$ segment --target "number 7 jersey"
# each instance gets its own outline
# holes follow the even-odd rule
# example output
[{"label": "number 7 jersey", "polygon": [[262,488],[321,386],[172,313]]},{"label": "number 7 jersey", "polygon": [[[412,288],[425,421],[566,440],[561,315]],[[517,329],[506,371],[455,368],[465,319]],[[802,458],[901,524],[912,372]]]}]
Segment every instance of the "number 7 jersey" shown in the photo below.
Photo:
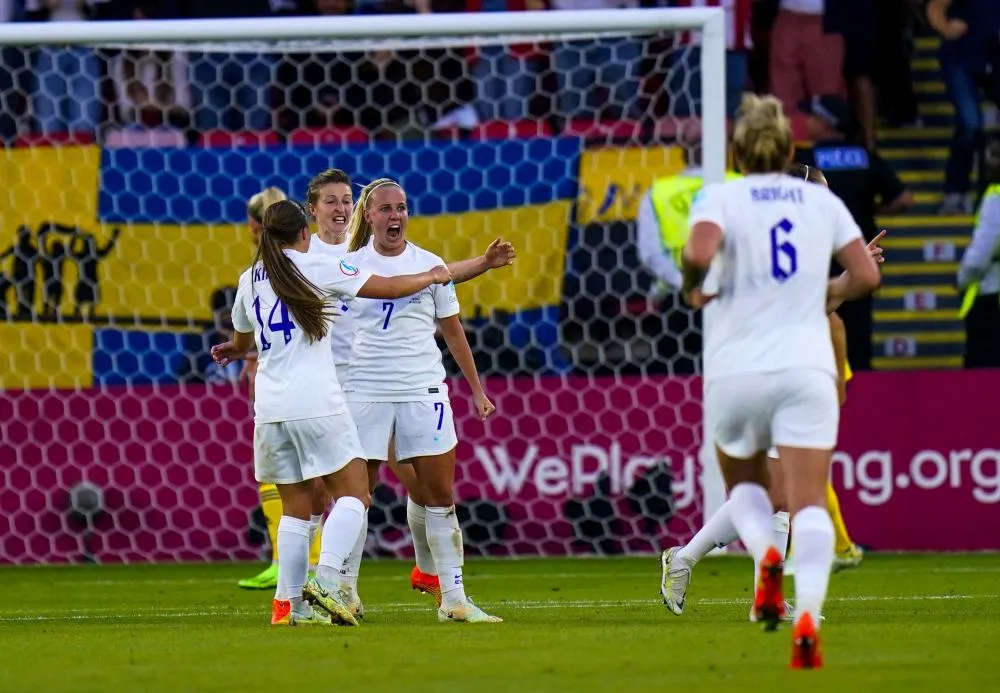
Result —
[{"label": "number 7 jersey", "polygon": [[[324,338],[312,342],[297,324],[287,306],[277,298],[263,265],[259,263],[241,274],[232,314],[234,329],[245,334],[253,331],[259,354],[255,386],[255,423],[271,423],[321,417],[347,412],[347,407],[336,374],[331,346],[332,325]],[[307,254],[288,249],[283,252],[313,284],[330,295],[355,297],[372,274],[344,261],[335,262],[323,255]]]},{"label": "number 7 jersey", "polygon": [[710,271],[718,283],[718,297],[704,308],[704,373],[706,380],[737,374],[775,372],[795,368],[816,368],[837,376],[826,313],[827,287],[832,256],[849,243],[863,236],[843,202],[826,188],[781,174],[754,174],[743,179],[707,186],[696,198],[689,217],[690,226],[706,221],[722,228],[723,240]]},{"label": "number 7 jersey", "polygon": [[[373,402],[397,402],[447,399],[447,390],[441,353],[435,338],[437,320],[459,314],[459,304],[454,285],[440,285],[434,284],[413,295],[394,300],[359,299],[351,303],[355,336],[344,389],[350,401]],[[404,252],[396,256],[384,256],[377,253],[372,244],[346,256],[348,262],[362,265],[379,275],[388,277],[427,271],[436,266],[445,264],[441,258],[407,241]]]}]

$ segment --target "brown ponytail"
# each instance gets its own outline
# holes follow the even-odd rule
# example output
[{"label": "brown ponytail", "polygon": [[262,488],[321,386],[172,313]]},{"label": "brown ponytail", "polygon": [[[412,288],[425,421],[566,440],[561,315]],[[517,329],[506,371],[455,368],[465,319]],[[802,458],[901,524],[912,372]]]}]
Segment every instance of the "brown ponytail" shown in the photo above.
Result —
[{"label": "brown ponytail", "polygon": [[364,187],[361,192],[345,233],[350,239],[349,252],[354,252],[366,246],[371,238],[373,230],[364,213],[370,206],[372,193],[378,188],[384,185],[393,185],[401,188],[397,182],[388,178],[382,178],[373,181]]},{"label": "brown ponytail", "polygon": [[302,230],[308,226],[307,216],[299,204],[289,200],[284,200],[268,206],[263,215],[263,231],[254,264],[262,263],[272,288],[280,301],[287,307],[296,323],[306,334],[311,343],[326,337],[329,328],[330,308],[320,289],[302,274],[298,266],[282,251],[296,242]]}]

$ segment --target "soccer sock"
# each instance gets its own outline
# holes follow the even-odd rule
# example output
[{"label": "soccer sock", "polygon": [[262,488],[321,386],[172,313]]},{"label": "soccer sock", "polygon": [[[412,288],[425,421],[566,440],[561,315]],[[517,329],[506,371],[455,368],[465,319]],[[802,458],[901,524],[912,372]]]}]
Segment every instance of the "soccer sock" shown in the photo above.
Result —
[{"label": "soccer sock", "polygon": [[346,587],[353,592],[357,592],[357,586],[363,555],[368,533],[368,513],[365,511],[358,537],[352,550],[345,563],[341,578],[341,585]]},{"label": "soccer sock", "polygon": [[272,562],[277,562],[279,555],[277,536],[279,524],[282,518],[283,508],[277,488],[274,484],[260,484],[259,489],[259,495],[272,550]]},{"label": "soccer sock", "polygon": [[437,575],[438,571],[435,562],[434,556],[428,541],[427,520],[427,508],[416,503],[408,496],[407,503],[407,518],[415,553],[415,560],[417,568],[423,573],[430,575]]},{"label": "soccer sock", "polygon": [[828,482],[826,496],[827,509],[833,525],[835,534],[835,553],[841,553],[848,550],[854,545],[852,540],[848,533],[841,511],[838,498],[835,490],[832,484]]},{"label": "soccer sock", "polygon": [[455,606],[467,600],[464,590],[462,568],[464,561],[464,550],[462,533],[458,523],[455,506],[447,507],[426,507],[426,535],[433,557],[434,564],[438,571],[442,593],[442,606],[447,607]]},{"label": "soccer sock", "polygon": [[282,515],[277,532],[277,542],[282,559],[279,565],[279,579],[275,599],[288,599],[295,606],[302,601],[302,591],[307,579],[308,567],[308,549],[310,521]]},{"label": "soccer sock", "polygon": [[684,561],[689,567],[693,567],[702,558],[715,548],[721,548],[736,540],[738,536],[731,517],[731,501],[727,500],[705,523],[689,542],[676,553],[677,558]]},{"label": "soccer sock", "polygon": [[[785,561],[788,546],[789,526],[789,514],[784,511],[777,511],[772,517],[772,530],[776,546],[783,562]],[[760,559],[754,559],[754,572],[753,581],[755,596],[760,570]]]},{"label": "soccer sock", "polygon": [[321,550],[321,531],[324,517],[322,513],[318,515],[312,515],[310,521],[310,536],[309,565],[311,569],[319,564],[319,558]]},{"label": "soccer sock", "polygon": [[774,534],[772,530],[773,507],[766,490],[759,484],[745,482],[735,485],[730,494],[731,516],[740,538],[756,561],[760,561],[766,552],[774,543]]},{"label": "soccer sock", "polygon": [[827,591],[834,555],[834,528],[827,510],[817,506],[809,506],[799,511],[792,520],[792,540],[794,545],[795,563],[795,572],[794,576],[797,617],[810,612],[817,627]]},{"label": "soccer sock", "polygon": [[338,499],[329,514],[323,528],[322,537],[322,546],[317,577],[324,586],[337,586],[343,574],[346,560],[357,542],[366,514],[366,509],[362,501],[357,497],[346,496]]}]

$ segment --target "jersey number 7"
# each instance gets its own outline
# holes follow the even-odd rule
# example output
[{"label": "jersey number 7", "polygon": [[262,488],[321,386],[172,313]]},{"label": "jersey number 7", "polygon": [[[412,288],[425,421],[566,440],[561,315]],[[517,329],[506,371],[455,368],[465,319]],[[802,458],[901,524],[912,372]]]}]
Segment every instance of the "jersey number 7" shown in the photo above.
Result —
[{"label": "jersey number 7", "polygon": [[[296,329],[296,325],[291,319],[287,306],[278,300],[271,309],[267,320],[266,327],[262,318],[260,298],[258,295],[253,302],[258,323],[261,327],[260,338],[260,351],[268,351],[272,345],[265,336],[265,327],[273,334],[280,332],[284,335],[284,343],[288,344],[292,338],[292,332]],[[274,321],[277,312],[279,321]]]},{"label": "jersey number 7", "polygon": [[788,239],[794,227],[788,219],[783,219],[770,229],[771,272],[774,279],[779,282],[784,282],[795,274],[797,270],[797,253],[792,241]]}]

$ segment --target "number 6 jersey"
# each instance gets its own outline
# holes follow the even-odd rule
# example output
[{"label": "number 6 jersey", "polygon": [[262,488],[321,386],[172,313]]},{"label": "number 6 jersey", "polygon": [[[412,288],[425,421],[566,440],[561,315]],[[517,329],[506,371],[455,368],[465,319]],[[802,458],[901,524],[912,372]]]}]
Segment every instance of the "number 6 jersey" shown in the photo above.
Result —
[{"label": "number 6 jersey", "polygon": [[[440,285],[434,284],[413,295],[394,300],[360,299],[351,303],[354,319],[355,338],[350,359],[345,390],[348,400],[363,402],[397,402],[447,399],[447,388],[441,352],[435,340],[436,320],[459,314],[459,304],[454,284]],[[348,262],[362,265],[379,275],[388,277],[423,272],[445,263],[441,258],[409,242],[399,256],[378,255],[371,241],[368,246],[346,256]]]},{"label": "number 6 jersey", "polygon": [[776,372],[794,368],[815,368],[837,375],[825,307],[831,256],[862,235],[843,202],[826,188],[781,174],[754,174],[743,179],[706,186],[693,203],[688,224],[707,222],[720,226],[724,236],[711,270],[718,282],[718,298],[704,308],[704,372],[706,381],[735,374]]},{"label": "number 6 jersey", "polygon": [[[255,386],[255,422],[260,424],[313,418],[339,414],[347,411],[345,400],[337,379],[331,347],[332,324],[325,338],[311,342],[295,321],[290,310],[277,298],[262,264],[258,263],[241,275],[232,314],[234,329],[245,334],[253,331],[259,354]],[[284,253],[312,283],[332,296],[346,296],[355,297],[372,274],[344,261],[334,262],[324,255],[307,254],[288,249]]]}]

